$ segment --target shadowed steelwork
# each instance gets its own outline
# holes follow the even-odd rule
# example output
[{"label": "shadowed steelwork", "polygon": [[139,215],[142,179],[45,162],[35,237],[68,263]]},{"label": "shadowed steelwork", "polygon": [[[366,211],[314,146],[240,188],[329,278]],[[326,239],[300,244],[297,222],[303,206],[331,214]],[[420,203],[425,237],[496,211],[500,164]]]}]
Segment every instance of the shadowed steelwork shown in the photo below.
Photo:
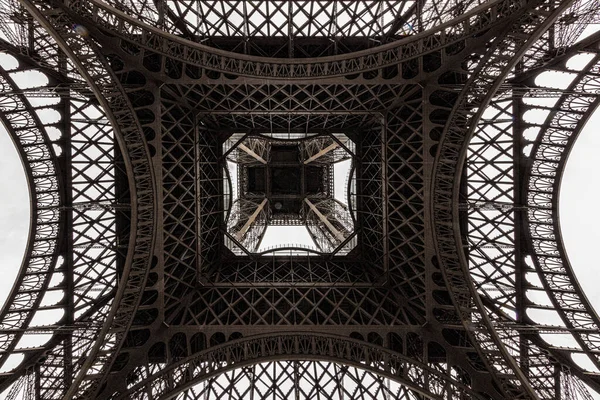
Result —
[{"label": "shadowed steelwork", "polygon": [[[0,0],[0,49],[16,58],[17,69],[0,68],[0,118],[16,143],[27,173],[33,217],[26,257],[0,317],[0,364],[7,367],[0,384],[10,399],[306,398],[495,399],[570,400],[591,398],[584,384],[599,392],[600,375],[583,369],[571,356],[584,354],[599,368],[600,321],[579,286],[567,260],[556,215],[560,180],[571,145],[598,103],[598,33],[577,43],[581,31],[599,20],[600,6],[595,1],[505,0],[473,1],[360,1]],[[278,245],[265,251],[260,246],[268,226],[287,226],[306,229],[315,246]],[[568,72],[573,80],[566,88],[545,88],[536,83],[537,75],[550,71]],[[48,79],[43,85],[20,88],[12,74],[36,70]],[[555,312],[563,323],[556,326],[534,322],[527,313],[539,309]],[[42,331],[49,339],[30,348],[20,345],[22,338]],[[569,335],[576,347],[557,347],[548,335]],[[571,70],[567,60],[582,53],[590,58],[586,66]],[[531,122],[524,117],[530,110],[547,112],[546,121]],[[350,165],[345,177],[335,176],[334,166],[344,160]],[[338,178],[344,182],[343,202],[333,195]],[[37,322],[49,310],[59,315],[46,324]],[[548,302],[538,305],[534,292],[548,294]],[[57,120],[49,120],[42,111],[56,111]],[[9,358],[24,356],[10,369]],[[41,300],[57,294],[55,302]]]},{"label": "shadowed steelwork", "polygon": [[[347,254],[355,245],[351,240],[354,235],[354,219],[348,206],[333,197],[335,180],[348,180],[346,186],[351,185],[349,177],[334,176],[334,163],[352,158],[355,146],[345,135],[339,134],[288,138],[291,134],[273,134],[256,137],[251,135],[235,134],[230,137],[225,147],[227,160],[227,179],[224,203],[227,217],[226,245],[236,254],[275,252],[281,252],[298,245],[277,245],[273,249],[259,250],[268,226],[305,226],[313,241],[313,245],[307,249],[321,253]],[[229,193],[230,188],[235,193]]]}]

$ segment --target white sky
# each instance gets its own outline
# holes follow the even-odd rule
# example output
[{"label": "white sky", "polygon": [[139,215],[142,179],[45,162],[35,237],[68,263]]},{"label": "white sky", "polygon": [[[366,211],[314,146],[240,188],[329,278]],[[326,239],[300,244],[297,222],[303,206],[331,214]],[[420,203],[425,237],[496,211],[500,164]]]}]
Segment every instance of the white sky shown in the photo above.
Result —
[{"label": "white sky", "polygon": [[569,259],[588,298],[595,306],[596,310],[600,310],[600,293],[598,289],[600,270],[599,259],[597,250],[600,245],[600,183],[599,179],[600,165],[600,114],[597,110],[588,123],[573,147],[566,166],[559,198],[560,203],[559,212],[562,232]]},{"label": "white sky", "polygon": [[314,243],[307,230],[304,226],[268,226],[258,251],[263,251],[267,249],[282,245],[289,246],[298,245],[302,247],[307,247],[315,248]]},{"label": "white sky", "polygon": [[0,226],[0,273],[0,302],[3,304],[8,293],[11,289],[17,273],[21,264],[26,245],[29,230],[30,206],[24,171],[20,160],[11,139],[1,123],[0,124],[0,171]]}]

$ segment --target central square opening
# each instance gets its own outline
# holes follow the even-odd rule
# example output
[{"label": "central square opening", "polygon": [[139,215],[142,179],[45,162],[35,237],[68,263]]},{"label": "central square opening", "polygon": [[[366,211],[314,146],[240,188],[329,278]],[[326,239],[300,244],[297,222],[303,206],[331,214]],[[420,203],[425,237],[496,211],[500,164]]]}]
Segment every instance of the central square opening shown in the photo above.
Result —
[{"label": "central square opening", "polygon": [[[353,164],[354,156],[354,143],[343,134],[308,134],[282,137],[275,133],[233,134],[222,146],[227,160],[225,174],[227,178],[224,184],[226,219],[226,246],[236,254],[264,253],[273,248],[275,252],[285,249],[304,249],[318,253],[346,253],[356,245],[354,227],[355,217],[348,198],[350,186],[354,185]],[[276,235],[271,231],[289,228],[284,234]]]},{"label": "central square opening", "polygon": [[271,180],[271,195],[301,195],[301,181],[302,169],[299,165],[295,167],[272,167],[270,170]]}]

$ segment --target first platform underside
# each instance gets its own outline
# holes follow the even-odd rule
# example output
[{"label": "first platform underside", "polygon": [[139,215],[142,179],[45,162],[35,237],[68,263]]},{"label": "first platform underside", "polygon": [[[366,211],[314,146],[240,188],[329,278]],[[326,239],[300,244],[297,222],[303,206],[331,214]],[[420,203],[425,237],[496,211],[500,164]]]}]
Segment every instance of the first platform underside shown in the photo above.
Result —
[{"label": "first platform underside", "polygon": [[[394,0],[384,1],[0,0],[0,118],[23,160],[31,202],[31,224],[26,253],[13,289],[0,313],[0,387],[10,399],[408,399],[562,400],[591,399],[589,391],[600,392],[600,321],[576,279],[565,252],[558,217],[559,186],[570,149],[600,100],[600,33],[589,33],[600,21],[600,2],[583,0]],[[288,225],[306,229],[314,245],[260,247],[266,228]],[[536,78],[545,73],[563,74],[565,84],[547,88]],[[531,317],[538,309],[554,315],[548,324]],[[17,84],[19,73],[38,76],[27,85]],[[347,175],[335,176],[335,165],[348,162]],[[334,184],[341,179],[345,186],[342,196],[334,195]],[[38,334],[46,335],[33,345],[26,339]],[[595,372],[578,362],[583,356]]]}]

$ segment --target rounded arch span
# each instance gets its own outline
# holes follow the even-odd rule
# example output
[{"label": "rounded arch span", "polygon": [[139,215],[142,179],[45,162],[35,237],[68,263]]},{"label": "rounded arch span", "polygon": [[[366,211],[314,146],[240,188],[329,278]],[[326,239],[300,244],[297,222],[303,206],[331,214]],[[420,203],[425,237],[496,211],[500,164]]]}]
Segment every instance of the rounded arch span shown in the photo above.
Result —
[{"label": "rounded arch span", "polygon": [[[565,2],[544,18],[537,18],[508,26],[504,36],[500,35],[480,60],[476,72],[467,79],[447,121],[435,157],[432,184],[432,225],[437,256],[436,260],[440,266],[459,318],[482,358],[494,375],[495,380],[509,398],[524,397],[538,399],[534,381],[528,378],[508,349],[514,346],[515,333],[499,329],[493,325],[492,316],[487,310],[471,276],[460,229],[461,217],[459,205],[463,168],[466,162],[470,140],[473,136],[478,122],[497,91],[501,89],[501,84],[518,62],[536,50],[534,45],[569,5]],[[523,22],[529,24],[529,35],[518,39],[509,32],[515,29],[521,31]],[[537,14],[536,5],[531,4],[530,15]],[[511,373],[495,373],[503,370]],[[477,314],[471,311],[477,309]]]},{"label": "rounded arch span", "polygon": [[[469,41],[476,35],[502,23],[507,18],[511,18],[523,10],[511,0],[496,0],[477,6],[449,20],[423,32],[370,49],[340,55],[321,57],[307,63],[305,59],[272,58],[236,53],[204,45],[173,35],[131,16],[102,1],[73,1],[68,7],[70,11],[80,16],[101,24],[135,48],[144,49],[154,52],[161,47],[160,54],[179,61],[225,73],[234,73],[240,76],[268,76],[286,79],[319,78],[345,75],[380,69],[383,66],[395,65],[407,59],[415,58],[429,52],[437,51],[448,45]],[[442,40],[429,40],[431,36],[439,33]],[[144,31],[145,35],[136,35],[140,31]],[[140,40],[142,36],[153,40]],[[476,15],[487,15],[477,19]]]},{"label": "rounded arch span", "polygon": [[178,400],[213,399],[239,400],[268,398],[281,400],[292,398],[299,400],[318,398],[336,400],[348,399],[363,400],[381,400],[385,399],[408,400],[423,400],[423,396],[396,382],[370,371],[329,361],[272,361],[232,370],[204,381],[177,395]]},{"label": "rounded arch span", "polygon": [[[98,56],[99,50],[81,36],[73,36],[70,29],[73,23],[64,23],[70,18],[60,12],[45,15],[41,10],[49,4],[30,0],[26,0],[23,5],[31,14],[48,32],[71,61],[80,75],[89,85],[91,91],[97,98],[115,132],[115,138],[122,151],[124,168],[127,174],[130,192],[131,224],[128,249],[123,268],[121,277],[108,313],[93,345],[66,393],[64,398],[71,398],[77,395],[88,398],[94,396],[115,359],[119,350],[125,339],[124,333],[110,334],[109,330],[118,326],[117,330],[126,331],[131,324],[141,297],[148,272],[153,261],[156,210],[155,206],[156,190],[154,183],[154,172],[151,167],[150,156],[144,137],[140,123],[122,86],[117,84],[116,89],[112,86],[118,80],[106,67],[104,58]],[[102,347],[111,349],[107,354],[99,355]],[[91,369],[101,372],[91,374],[87,373]]]},{"label": "rounded arch span", "polygon": [[314,333],[263,335],[235,340],[200,352],[173,364],[162,370],[139,381],[126,392],[113,397],[117,399],[172,399],[187,389],[220,375],[237,369],[267,362],[286,361],[314,361],[331,362],[361,369],[391,380],[429,399],[458,399],[462,398],[483,399],[480,395],[459,381],[451,374],[446,374],[427,365],[382,347],[344,337]]},{"label": "rounded arch span", "polygon": [[[527,205],[529,209],[527,216],[528,244],[533,263],[543,288],[549,296],[552,306],[574,338],[588,356],[596,368],[600,368],[600,361],[598,340],[600,325],[600,318],[590,303],[579,283],[568,258],[562,235],[559,214],[559,199],[562,180],[567,162],[572,148],[588,120],[600,105],[598,94],[600,83],[598,76],[600,69],[600,55],[594,54],[593,58],[579,71],[569,71],[577,74],[561,95],[544,122],[532,127],[540,129],[533,143],[526,174],[528,188],[527,197]],[[551,65],[549,69],[555,68],[559,70],[579,49],[575,46],[573,51],[567,53],[555,66]],[[600,39],[600,32],[583,41],[581,47],[598,43]]]},{"label": "rounded arch span", "polygon": [[[37,312],[44,309],[41,305],[44,292],[48,287],[53,273],[57,266],[62,233],[65,229],[65,220],[60,208],[64,201],[64,190],[58,158],[46,129],[48,125],[41,120],[35,109],[11,76],[11,72],[0,66],[0,89],[2,100],[0,106],[0,122],[6,129],[14,144],[23,167],[27,183],[30,206],[29,223],[29,233],[23,259],[12,288],[0,310],[0,321],[7,333],[0,334],[0,366],[4,364],[17,347],[20,340]],[[14,375],[6,380],[11,382],[22,372],[23,368],[16,368]],[[20,69],[27,70],[26,66],[18,60]],[[35,279],[31,278],[31,271],[36,271]]]}]

